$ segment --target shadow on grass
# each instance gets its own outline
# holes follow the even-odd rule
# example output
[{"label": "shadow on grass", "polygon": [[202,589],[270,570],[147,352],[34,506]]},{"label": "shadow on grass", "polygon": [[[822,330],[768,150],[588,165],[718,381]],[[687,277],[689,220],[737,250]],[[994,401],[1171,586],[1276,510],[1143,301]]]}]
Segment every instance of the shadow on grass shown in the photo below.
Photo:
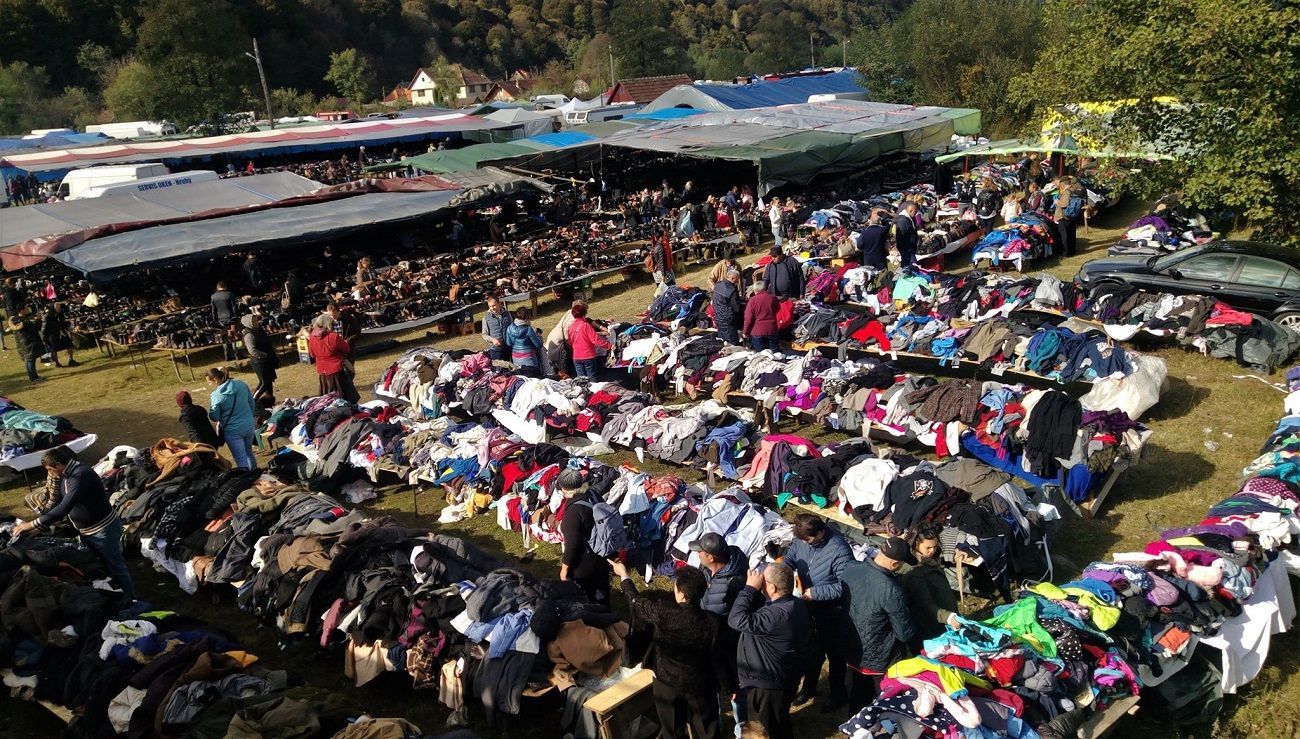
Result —
[{"label": "shadow on grass", "polygon": [[1142,420],[1147,423],[1169,421],[1187,416],[1198,406],[1209,397],[1210,391],[1207,387],[1193,385],[1181,377],[1167,377],[1167,386],[1156,405],[1145,414]]},{"label": "shadow on grass", "polygon": [[1127,471],[1117,484],[1114,495],[1118,496],[1115,500],[1107,502],[1113,504],[1121,501],[1141,501],[1158,499],[1168,494],[1195,486],[1215,473],[1216,466],[1199,454],[1171,449],[1158,443],[1148,442],[1146,456]]}]

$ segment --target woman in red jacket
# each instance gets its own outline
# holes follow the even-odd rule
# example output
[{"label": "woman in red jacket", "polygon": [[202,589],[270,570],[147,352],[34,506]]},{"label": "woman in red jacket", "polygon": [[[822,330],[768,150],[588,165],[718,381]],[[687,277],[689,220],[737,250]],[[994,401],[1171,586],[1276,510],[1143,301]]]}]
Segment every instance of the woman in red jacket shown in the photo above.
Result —
[{"label": "woman in red jacket", "polygon": [[313,321],[308,343],[311,356],[315,359],[319,382],[319,395],[334,393],[351,403],[359,402],[360,397],[349,374],[344,370],[344,364],[351,352],[350,344],[333,330],[333,321],[328,314],[322,314]]},{"label": "woman in red jacket", "polygon": [[781,302],[766,289],[766,285],[760,280],[754,283],[754,293],[747,302],[744,310],[743,333],[749,337],[752,348],[756,351],[770,350],[774,352],[780,352],[778,336],[777,317]]},{"label": "woman in red jacket", "polygon": [[574,320],[566,333],[577,377],[595,378],[595,359],[598,347],[608,350],[612,348],[611,344],[601,336],[587,318],[588,307],[584,304],[575,304],[571,309]]}]

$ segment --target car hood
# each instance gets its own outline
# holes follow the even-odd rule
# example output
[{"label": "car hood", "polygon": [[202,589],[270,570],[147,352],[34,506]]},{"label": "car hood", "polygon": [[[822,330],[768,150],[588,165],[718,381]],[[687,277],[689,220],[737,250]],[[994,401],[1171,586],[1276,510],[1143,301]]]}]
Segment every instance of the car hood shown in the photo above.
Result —
[{"label": "car hood", "polygon": [[1148,274],[1152,271],[1148,266],[1149,257],[1133,256],[1120,256],[1091,260],[1080,267],[1080,274],[1086,276],[1105,274]]}]

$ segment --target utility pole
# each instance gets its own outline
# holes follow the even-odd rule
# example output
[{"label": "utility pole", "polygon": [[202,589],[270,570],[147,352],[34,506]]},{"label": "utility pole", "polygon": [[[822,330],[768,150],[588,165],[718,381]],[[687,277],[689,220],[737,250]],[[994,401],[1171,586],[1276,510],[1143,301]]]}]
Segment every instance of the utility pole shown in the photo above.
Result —
[{"label": "utility pole", "polygon": [[814,34],[810,32],[810,55],[811,63],[810,68],[814,69],[816,68],[815,53],[815,47]]},{"label": "utility pole", "polygon": [[847,51],[846,53],[847,38],[842,38],[842,68],[847,68]]},{"label": "utility pole", "polygon": [[[611,90],[616,85],[617,81],[615,75],[615,64],[612,52],[612,43],[607,48],[609,58],[610,72],[611,77],[609,85]],[[604,100],[605,104],[608,104],[612,101],[608,100]]]},{"label": "utility pole", "polygon": [[253,53],[245,52],[245,56],[249,57],[255,61],[257,66],[270,126],[273,130],[275,127],[275,118],[271,106],[270,96],[257,39],[253,37]]}]

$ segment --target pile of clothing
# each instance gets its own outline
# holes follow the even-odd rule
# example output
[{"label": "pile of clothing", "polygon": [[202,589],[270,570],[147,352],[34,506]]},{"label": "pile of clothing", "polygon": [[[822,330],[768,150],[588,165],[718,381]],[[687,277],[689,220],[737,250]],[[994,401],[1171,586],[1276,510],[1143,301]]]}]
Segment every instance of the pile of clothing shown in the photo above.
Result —
[{"label": "pile of clothing", "polygon": [[0,396],[0,461],[6,461],[35,452],[56,447],[83,436],[68,420],[61,417],[51,416],[28,410],[6,397]]},{"label": "pile of clothing", "polygon": [[[127,535],[155,565],[174,574],[187,593],[203,585],[234,587],[238,606],[278,632],[281,639],[306,641],[342,654],[344,673],[359,686],[391,671],[408,672],[417,688],[436,688],[463,713],[465,695],[479,695],[486,710],[516,713],[529,682],[564,687],[580,672],[594,671],[601,678],[621,663],[621,651],[607,650],[597,666],[581,659],[594,636],[584,630],[591,625],[603,634],[626,633],[626,626],[606,610],[587,606],[582,592],[564,583],[538,582],[462,540],[403,525],[389,517],[371,518],[297,479],[292,467],[281,462],[298,454],[285,450],[270,465],[275,472],[259,475],[226,468],[209,448],[183,447],[166,440],[149,451],[121,452],[100,464],[114,503],[126,522]],[[496,485],[504,485],[507,465],[547,459],[546,450],[530,449],[492,428],[474,447],[473,456],[498,454],[491,468]]]},{"label": "pile of clothing", "polygon": [[879,697],[840,728],[849,737],[975,735],[1018,737],[1071,737],[1095,713],[1130,695],[1159,696],[1173,724],[1209,724],[1222,708],[1224,697],[1254,679],[1266,660],[1272,635],[1288,630],[1296,612],[1288,573],[1300,575],[1300,560],[1295,551],[1300,528],[1300,458],[1294,457],[1300,418],[1288,414],[1265,445],[1263,454],[1246,469],[1247,479],[1236,493],[1214,506],[1198,524],[1165,531],[1141,551],[1116,553],[1110,561],[1091,562],[1078,578],[1058,585],[1045,582],[1020,590],[1014,602],[996,608],[991,618],[979,621],[954,616],[944,635],[925,641],[920,655],[896,662],[887,671]]},{"label": "pile of clothing", "polygon": [[1005,262],[1011,262],[1017,271],[1023,271],[1025,263],[1040,260],[1053,255],[1055,248],[1060,242],[1056,224],[1045,214],[1034,212],[1025,212],[1013,218],[1007,223],[984,235],[974,249],[972,260],[977,265],[982,262],[997,266]]},{"label": "pile of clothing", "polygon": [[[0,669],[5,687],[14,698],[44,701],[73,711],[67,735],[80,737],[148,736],[209,738],[279,736],[346,739],[419,736],[419,729],[400,719],[370,719],[350,700],[328,690],[303,686],[299,678],[265,665],[222,628],[183,614],[155,608],[141,601],[126,603],[117,591],[106,589],[103,569],[96,555],[74,539],[46,536],[10,541],[11,518],[0,522]],[[392,733],[374,734],[380,728]]]},{"label": "pile of clothing", "polygon": [[1152,211],[1133,222],[1120,240],[1108,249],[1108,256],[1160,256],[1210,241],[1218,237],[1210,228],[1204,215],[1187,209],[1174,198],[1169,196],[1158,200]]},{"label": "pile of clothing", "polygon": [[1077,314],[1103,323],[1107,335],[1118,340],[1128,340],[1141,333],[1157,336],[1171,336],[1183,346],[1214,357],[1235,360],[1239,364],[1268,374],[1291,358],[1300,348],[1300,332],[1258,315],[1234,309],[1211,296],[1148,293],[1127,285],[1097,285],[1087,296],[1086,302],[1078,309]]}]

